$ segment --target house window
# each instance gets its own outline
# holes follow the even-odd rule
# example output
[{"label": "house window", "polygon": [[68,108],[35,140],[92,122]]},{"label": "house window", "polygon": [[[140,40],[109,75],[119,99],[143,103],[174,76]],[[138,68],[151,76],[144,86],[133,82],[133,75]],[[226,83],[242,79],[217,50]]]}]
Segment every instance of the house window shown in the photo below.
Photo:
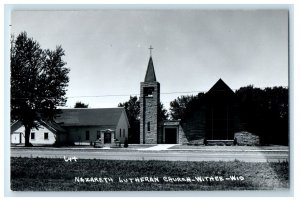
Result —
[{"label": "house window", "polygon": [[100,139],[100,131],[97,131],[97,139]]},{"label": "house window", "polygon": [[33,131],[31,134],[31,139],[34,140],[35,138],[35,133]]},{"label": "house window", "polygon": [[86,131],[86,140],[89,140],[90,138],[89,131]]},{"label": "house window", "polygon": [[122,130],[120,127],[119,137],[121,138],[121,134]]},{"label": "house window", "polygon": [[123,129],[123,137],[125,137],[125,129]]},{"label": "house window", "polygon": [[150,122],[148,122],[147,125],[147,131],[150,131]]},{"label": "house window", "polygon": [[46,140],[50,139],[48,137],[48,133],[44,133],[44,139]]}]

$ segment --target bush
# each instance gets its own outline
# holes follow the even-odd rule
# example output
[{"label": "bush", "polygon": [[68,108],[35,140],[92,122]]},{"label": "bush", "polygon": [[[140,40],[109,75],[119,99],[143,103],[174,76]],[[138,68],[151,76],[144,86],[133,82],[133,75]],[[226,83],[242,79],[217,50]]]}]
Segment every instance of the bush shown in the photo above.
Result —
[{"label": "bush", "polygon": [[129,139],[125,138],[124,147],[127,148],[128,146],[128,140]]},{"label": "bush", "polygon": [[233,145],[237,145],[237,138],[234,138],[234,140]]},{"label": "bush", "polygon": [[60,147],[61,145],[61,143],[57,141],[56,140],[53,144],[54,147]]}]

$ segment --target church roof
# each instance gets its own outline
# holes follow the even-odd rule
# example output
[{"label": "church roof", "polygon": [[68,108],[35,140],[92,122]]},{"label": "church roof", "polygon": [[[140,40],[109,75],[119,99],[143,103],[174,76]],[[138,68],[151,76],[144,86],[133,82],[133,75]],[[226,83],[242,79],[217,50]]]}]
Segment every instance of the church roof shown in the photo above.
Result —
[{"label": "church roof", "polygon": [[147,70],[144,82],[156,82],[156,79],[154,67],[152,58],[151,55],[148,63],[148,65]]},{"label": "church roof", "polygon": [[117,126],[118,123],[120,118],[123,111],[125,112],[124,108],[118,107],[120,108],[87,108],[61,109],[61,114],[54,120],[62,126]]},{"label": "church roof", "polygon": [[217,92],[222,92],[229,91],[234,93],[230,87],[220,78],[213,86],[208,92],[208,93]]},{"label": "church roof", "polygon": [[229,99],[233,98],[235,94],[234,93],[230,87],[221,79],[219,79],[211,88],[206,94],[206,98],[207,96],[208,100],[212,100],[213,99],[217,101],[221,101],[225,99]]}]

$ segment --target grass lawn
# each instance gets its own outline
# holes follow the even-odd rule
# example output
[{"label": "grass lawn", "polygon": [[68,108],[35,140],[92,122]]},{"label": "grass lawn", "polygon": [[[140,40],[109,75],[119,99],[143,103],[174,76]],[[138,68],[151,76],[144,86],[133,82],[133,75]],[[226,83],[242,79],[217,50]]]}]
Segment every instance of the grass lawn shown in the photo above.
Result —
[{"label": "grass lawn", "polygon": [[76,162],[66,162],[62,159],[26,158],[11,158],[11,189],[14,191],[171,191],[169,190],[177,191],[234,190],[266,190],[289,189],[289,165],[287,162],[275,163],[249,163],[237,161],[231,162],[208,162],[170,161],[133,161],[91,160],[81,159]]}]

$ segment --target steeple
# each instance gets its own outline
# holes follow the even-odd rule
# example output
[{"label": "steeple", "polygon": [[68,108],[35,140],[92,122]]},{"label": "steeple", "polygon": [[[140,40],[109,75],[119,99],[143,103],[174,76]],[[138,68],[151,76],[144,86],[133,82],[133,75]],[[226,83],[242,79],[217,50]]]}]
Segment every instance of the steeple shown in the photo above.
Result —
[{"label": "steeple", "polygon": [[152,57],[151,55],[148,63],[148,65],[147,70],[144,82],[156,82],[156,79],[154,67]]},{"label": "steeple", "polygon": [[160,83],[156,81],[155,72],[152,57],[152,46],[149,47],[150,52],[150,56],[148,64],[147,70],[144,81],[140,83],[140,144],[157,144],[158,142],[162,142],[162,138],[159,134],[159,128],[158,109],[160,101]]}]

